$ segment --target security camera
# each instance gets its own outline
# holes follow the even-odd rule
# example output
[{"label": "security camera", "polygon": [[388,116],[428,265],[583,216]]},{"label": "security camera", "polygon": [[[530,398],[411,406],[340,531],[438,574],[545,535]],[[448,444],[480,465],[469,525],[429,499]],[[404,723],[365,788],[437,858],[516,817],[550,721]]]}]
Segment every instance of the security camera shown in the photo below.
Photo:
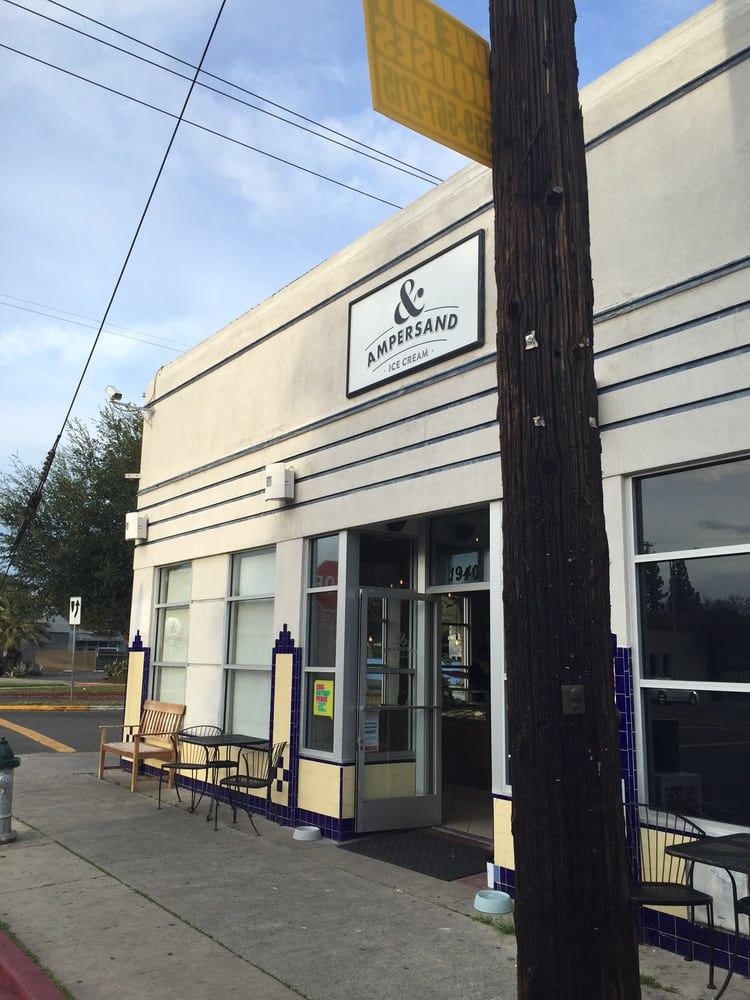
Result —
[{"label": "security camera", "polygon": [[116,403],[122,401],[122,393],[113,386],[108,384],[105,391],[108,398],[111,402]]}]

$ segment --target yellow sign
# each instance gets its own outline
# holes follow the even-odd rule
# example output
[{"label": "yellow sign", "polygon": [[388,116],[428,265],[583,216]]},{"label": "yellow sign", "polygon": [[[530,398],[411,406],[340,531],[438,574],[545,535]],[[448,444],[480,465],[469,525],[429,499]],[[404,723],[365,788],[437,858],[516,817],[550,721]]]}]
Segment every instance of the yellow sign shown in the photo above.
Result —
[{"label": "yellow sign", "polygon": [[333,718],[334,683],[333,679],[315,679],[314,684],[314,696],[313,714],[316,716],[322,716]]},{"label": "yellow sign", "polygon": [[483,38],[429,0],[364,0],[364,7],[373,105],[374,109],[403,124],[486,165],[491,166],[491,125],[489,79],[489,45]]}]

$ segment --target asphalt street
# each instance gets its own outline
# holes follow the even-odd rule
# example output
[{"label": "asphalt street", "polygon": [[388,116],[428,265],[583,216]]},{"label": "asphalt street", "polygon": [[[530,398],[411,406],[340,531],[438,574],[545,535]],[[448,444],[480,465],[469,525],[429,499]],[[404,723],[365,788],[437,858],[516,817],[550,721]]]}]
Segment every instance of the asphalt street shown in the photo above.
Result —
[{"label": "asphalt street", "polygon": [[76,751],[91,752],[99,748],[99,726],[104,725],[118,726],[122,720],[122,711],[42,711],[5,712],[0,705],[0,736],[5,736],[15,754],[22,757],[27,754],[52,752],[59,748],[43,740],[52,741]]}]

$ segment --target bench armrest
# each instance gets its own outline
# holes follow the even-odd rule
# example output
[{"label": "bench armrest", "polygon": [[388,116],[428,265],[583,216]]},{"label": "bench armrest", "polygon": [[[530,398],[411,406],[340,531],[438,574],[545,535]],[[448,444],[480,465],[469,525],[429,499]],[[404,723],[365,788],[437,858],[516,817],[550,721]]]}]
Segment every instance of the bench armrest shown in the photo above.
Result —
[{"label": "bench armrest", "polygon": [[100,725],[98,728],[100,732],[100,746],[107,742],[109,731],[112,730],[122,732],[124,737],[126,730],[131,730],[131,736],[132,734],[132,729],[136,727],[121,725]]},{"label": "bench armrest", "polygon": [[147,740],[151,737],[171,737],[175,740],[178,734],[176,730],[171,730],[163,732],[139,732],[140,727],[138,723],[131,725],[113,725],[99,726],[100,734],[100,744],[107,741],[108,731],[113,730],[121,731],[123,735],[132,739],[137,736],[141,740]]}]

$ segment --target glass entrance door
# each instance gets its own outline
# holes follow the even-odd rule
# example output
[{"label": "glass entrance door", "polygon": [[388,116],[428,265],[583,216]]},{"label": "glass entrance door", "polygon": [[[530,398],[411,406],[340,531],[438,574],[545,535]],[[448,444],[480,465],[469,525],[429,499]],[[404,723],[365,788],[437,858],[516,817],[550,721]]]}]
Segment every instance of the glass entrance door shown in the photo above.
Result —
[{"label": "glass entrance door", "polygon": [[360,654],[357,757],[357,832],[435,825],[440,822],[439,706],[436,702],[437,601],[412,592],[387,589],[361,589],[360,594]]}]

